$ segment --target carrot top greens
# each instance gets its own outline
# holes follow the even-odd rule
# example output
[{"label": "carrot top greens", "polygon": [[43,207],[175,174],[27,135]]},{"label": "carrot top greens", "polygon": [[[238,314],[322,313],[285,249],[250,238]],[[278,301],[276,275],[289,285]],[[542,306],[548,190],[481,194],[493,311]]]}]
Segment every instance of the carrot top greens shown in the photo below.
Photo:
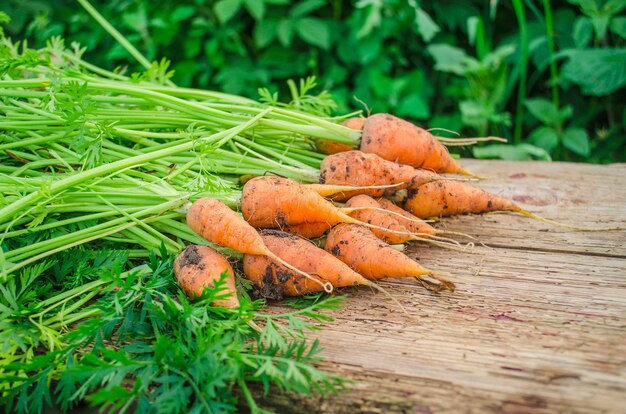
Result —
[{"label": "carrot top greens", "polygon": [[[304,333],[314,327],[306,320],[327,321],[331,318],[319,312],[338,308],[341,298],[314,296],[291,303],[298,309],[278,315],[259,314],[260,301],[243,300],[240,308],[234,310],[208,306],[223,290],[222,283],[206,290],[202,299],[193,303],[183,294],[172,276],[171,258],[163,247],[159,253],[151,252],[146,264],[127,270],[132,264],[126,252],[74,250],[57,255],[53,259],[28,268],[20,276],[2,287],[0,336],[3,347],[0,377],[1,402],[9,412],[42,412],[46,407],[55,406],[65,411],[87,403],[119,412],[234,412],[241,403],[232,390],[237,387],[247,405],[255,412],[258,408],[249,390],[251,383],[268,391],[270,387],[308,394],[314,390],[333,391],[344,384],[342,379],[314,368],[312,363],[320,359],[318,341],[305,341]],[[247,323],[255,318],[264,322],[264,329],[259,334]]]},{"label": "carrot top greens", "polygon": [[[271,172],[303,181],[317,182],[322,156],[312,150],[312,138],[328,138],[355,144],[360,134],[338,124],[342,119],[328,116],[329,95],[312,96],[313,78],[291,86],[293,103],[280,105],[276,96],[264,91],[262,103],[229,94],[172,86],[167,61],[151,64],[144,73],[128,74],[96,67],[81,59],[83,49],[74,43],[68,50],[60,38],[53,38],[39,51],[9,40],[0,33],[0,350],[0,404],[10,412],[41,412],[51,405],[65,411],[86,403],[120,412],[234,412],[241,404],[259,412],[249,385],[257,382],[266,394],[271,389],[293,390],[302,393],[334,391],[344,380],[314,368],[320,351],[317,341],[305,341],[304,332],[314,328],[309,321],[331,319],[319,311],[337,308],[340,299],[314,296],[300,303],[300,309],[279,315],[258,314],[262,304],[243,297],[241,307],[234,310],[208,306],[220,291],[220,285],[206,291],[202,300],[191,303],[176,284],[171,269],[172,257],[188,244],[208,244],[185,225],[185,211],[195,199],[211,196],[235,208],[240,198],[240,175],[261,175]],[[252,318],[263,328],[259,331],[252,328]]]}]

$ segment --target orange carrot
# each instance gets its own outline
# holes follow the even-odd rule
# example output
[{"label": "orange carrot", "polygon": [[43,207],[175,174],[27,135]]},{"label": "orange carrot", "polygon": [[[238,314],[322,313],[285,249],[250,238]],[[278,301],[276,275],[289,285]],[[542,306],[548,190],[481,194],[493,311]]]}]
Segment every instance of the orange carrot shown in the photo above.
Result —
[{"label": "orange carrot", "polygon": [[[428,225],[427,232],[421,232],[413,233],[399,220],[410,221],[407,217],[398,213],[381,208],[381,205],[374,199],[366,195],[358,195],[350,199],[346,204],[346,208],[353,209],[349,215],[363,222],[378,226],[370,229],[377,237],[389,244],[402,244],[414,240],[424,242],[453,250],[466,252],[457,241],[449,238],[438,235],[444,233],[429,226]],[[449,245],[451,244],[457,245],[459,248]],[[451,234],[463,234],[453,232]]]},{"label": "orange carrot", "polygon": [[280,228],[307,223],[324,223],[331,226],[342,222],[359,224],[369,227],[376,227],[376,225],[361,222],[348,215],[353,209],[343,209],[338,208],[315,192],[296,182],[286,178],[278,177],[262,176],[251,179],[244,185],[242,194],[241,205],[243,216],[248,223],[257,228]]},{"label": "orange carrot", "polygon": [[353,117],[346,120],[342,123],[342,125],[348,128],[355,130],[362,130],[365,122],[365,118],[361,117]]},{"label": "orange carrot", "polygon": [[323,282],[283,261],[267,248],[258,232],[240,216],[223,203],[211,198],[201,198],[194,202],[187,212],[187,225],[195,232],[209,241],[217,245],[230,248],[239,252],[247,254],[263,255],[282,264],[305,277],[323,285],[324,289],[328,292],[332,292],[332,284]]},{"label": "orange carrot", "polygon": [[394,249],[382,241],[368,229],[361,226],[349,224],[340,224],[332,229],[327,236],[325,249],[345,263],[357,272],[369,279],[415,277],[428,289],[437,291],[445,289],[454,291],[454,284],[444,279],[437,278],[431,270],[425,268],[401,252]]},{"label": "orange carrot", "polygon": [[[371,210],[366,209],[362,210],[356,210],[348,214],[361,221],[377,225],[383,228],[397,231],[393,232],[377,229],[371,230],[377,237],[389,244],[401,244],[412,240],[416,240],[422,237],[429,237],[428,233],[417,235],[411,234],[410,230],[401,223],[398,215],[392,215],[384,211],[378,210]],[[374,199],[367,195],[358,195],[351,198],[346,202],[345,206],[350,208],[355,207],[372,207],[381,208],[380,204]],[[431,234],[434,236],[436,231]]]},{"label": "orange carrot", "polygon": [[375,154],[368,154],[355,150],[332,155],[325,158],[322,162],[320,169],[320,184],[362,186],[381,186],[399,184],[389,189],[376,188],[365,191],[361,190],[345,192],[343,195],[345,199],[357,194],[368,194],[377,197],[395,192],[406,187],[413,181],[417,183],[425,183],[445,179],[437,174],[429,171],[419,170],[412,167],[385,160]]},{"label": "orange carrot", "polygon": [[227,276],[225,280],[225,290],[219,293],[220,296],[230,293],[230,296],[223,299],[218,299],[213,301],[212,305],[221,306],[229,308],[235,308],[239,306],[239,301],[237,297],[236,292],[233,269],[227,259],[215,250],[207,246],[197,245],[191,245],[186,248],[176,257],[173,267],[178,283],[188,296],[192,298],[201,296],[204,289],[208,287],[213,288],[216,281],[220,280],[221,275],[226,272]]},{"label": "orange carrot", "polygon": [[[380,290],[378,286],[369,281],[332,255],[309,242],[299,237],[275,230],[263,230],[261,234],[265,245],[279,257],[289,263],[331,283],[335,287],[341,287],[361,285],[371,286]],[[304,278],[281,265],[270,261],[264,256],[245,254],[243,264],[245,276],[255,284],[260,291],[261,296],[278,299],[284,295],[289,296],[301,295],[322,290],[319,283],[312,283],[310,279]]]},{"label": "orange carrot", "polygon": [[[353,150],[355,148],[349,145],[329,140],[320,139],[316,141],[316,149],[323,154],[329,155],[334,154],[341,152]],[[359,117],[354,117],[346,120],[341,124],[348,128],[356,130],[361,130],[365,121],[365,118]]]},{"label": "orange carrot", "polygon": [[454,173],[466,175],[474,175],[462,168],[459,163],[452,158],[445,147],[431,134],[427,131],[401,119],[388,114],[376,114],[367,118],[363,127],[360,150],[364,152],[376,154],[385,159],[417,168],[422,168],[441,173]]},{"label": "orange carrot", "polygon": [[320,139],[315,142],[315,147],[320,153],[329,155],[347,151],[350,151],[354,149],[354,147],[349,145],[328,140]]},{"label": "orange carrot", "polygon": [[382,208],[396,213],[403,217],[395,217],[398,221],[404,225],[407,230],[413,233],[423,233],[435,235],[437,234],[437,230],[429,224],[421,219],[413,215],[395,204],[391,201],[385,198],[378,198],[376,200]]},{"label": "orange carrot", "polygon": [[286,232],[291,234],[300,236],[306,239],[312,239],[320,237],[328,231],[332,227],[328,223],[305,223],[288,226],[281,229]]},{"label": "orange carrot", "polygon": [[476,214],[494,211],[505,211],[514,212],[552,225],[586,231],[596,231],[623,230],[623,227],[590,228],[562,223],[536,215],[520,207],[512,201],[492,194],[463,182],[447,181],[436,182],[408,188],[408,197],[404,204],[404,208],[420,218],[425,218],[439,216],[448,216],[472,213]]},{"label": "orange carrot", "polygon": [[510,200],[496,196],[483,190],[462,182],[446,181],[435,182],[409,188],[408,197],[404,204],[404,209],[421,218],[441,216],[448,216],[471,213],[475,214],[492,211],[508,211],[521,213],[526,212]]}]

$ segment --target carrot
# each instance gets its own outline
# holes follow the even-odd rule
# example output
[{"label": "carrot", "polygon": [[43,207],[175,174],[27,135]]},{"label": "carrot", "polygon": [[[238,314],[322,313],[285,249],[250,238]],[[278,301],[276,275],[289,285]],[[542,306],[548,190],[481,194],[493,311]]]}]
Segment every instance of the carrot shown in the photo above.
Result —
[{"label": "carrot", "polygon": [[374,199],[366,195],[358,195],[350,199],[345,205],[350,208],[365,207],[369,209],[355,210],[349,213],[349,215],[363,222],[373,224],[380,228],[372,228],[371,231],[379,238],[389,244],[402,244],[414,240],[426,242],[454,250],[459,250],[447,244],[448,243],[455,244],[460,247],[460,244],[454,240],[444,237],[438,236],[441,232],[429,226],[428,232],[420,233],[413,233],[399,220],[402,218],[409,222],[407,217],[389,210],[381,209],[381,205]]},{"label": "carrot", "polygon": [[398,206],[391,201],[385,198],[378,198],[377,200],[381,208],[397,213],[396,220],[403,224],[408,231],[418,234],[441,235],[459,235],[473,240],[477,240],[473,237],[464,233],[445,230],[445,231],[437,229],[433,227],[422,219],[419,218]]},{"label": "carrot", "polygon": [[376,154],[385,159],[417,168],[428,169],[440,173],[453,173],[467,175],[473,175],[452,158],[444,145],[439,142],[434,136],[427,131],[399,118],[388,114],[375,114],[367,118],[364,124],[361,142],[359,149],[364,152]]},{"label": "carrot", "polygon": [[228,308],[235,308],[239,306],[239,301],[237,297],[234,278],[234,272],[230,264],[226,258],[215,250],[207,246],[197,245],[190,245],[181,252],[176,258],[174,262],[173,268],[178,282],[181,287],[190,298],[201,296],[204,288],[209,287],[213,288],[216,281],[220,280],[221,275],[226,272],[227,276],[225,280],[225,291],[218,294],[221,295],[225,293],[231,295],[223,299],[217,299],[212,302],[212,305],[221,306]]},{"label": "carrot", "polygon": [[377,197],[395,192],[407,187],[411,182],[424,183],[445,179],[434,172],[416,169],[407,165],[401,165],[384,159],[374,154],[368,154],[355,150],[332,155],[327,157],[322,161],[320,169],[320,184],[367,186],[381,186],[399,184],[389,189],[376,188],[365,191],[361,190],[343,193],[345,199],[357,194],[367,194]]},{"label": "carrot", "polygon": [[[327,280],[335,287],[342,287],[360,285],[372,285],[372,283],[324,250],[301,238],[278,230],[261,230],[261,237],[270,250],[285,261],[305,270],[319,279]],[[264,256],[245,254],[243,263],[245,276],[260,288],[267,284],[266,289],[279,289],[283,295],[292,296],[321,291],[321,287],[318,283],[314,283],[310,280],[294,273],[280,264],[270,261]]]},{"label": "carrot", "polygon": [[408,197],[404,203],[404,209],[421,218],[426,218],[438,216],[443,217],[464,214],[477,214],[495,211],[505,211],[514,212],[552,225],[586,231],[624,230],[623,227],[590,228],[562,223],[536,215],[522,208],[510,200],[497,196],[486,191],[463,182],[451,181],[442,181],[435,183],[430,183],[408,188]]},{"label": "carrot", "polygon": [[318,222],[316,223],[303,223],[284,227],[282,230],[286,232],[291,234],[300,236],[306,239],[312,239],[320,237],[328,231],[332,226],[326,223]]},{"label": "carrot", "polygon": [[401,252],[394,249],[386,243],[382,241],[370,230],[361,226],[350,224],[340,224],[332,229],[327,236],[325,249],[345,263],[357,272],[369,279],[412,277],[417,278],[423,286],[430,290],[438,291],[446,289],[454,292],[455,285],[450,281],[436,277],[434,272],[424,267]]},{"label": "carrot", "polygon": [[315,142],[315,147],[320,153],[329,155],[338,153],[348,151],[354,150],[354,147],[349,145],[328,140],[320,139]]},{"label": "carrot", "polygon": [[[372,229],[372,232],[379,238],[390,244],[400,244],[423,237],[427,237],[429,234],[434,236],[436,232],[420,234],[419,236],[410,234],[412,232],[398,220],[398,216],[389,214],[384,211],[374,210],[356,210],[348,214],[361,221],[374,224],[387,229],[394,230],[405,234],[393,233],[384,230]],[[345,205],[347,207],[381,207],[379,203],[371,197],[366,195],[357,195],[348,200]]]},{"label": "carrot", "polygon": [[404,204],[404,209],[421,218],[440,216],[448,216],[471,213],[475,214],[492,211],[507,211],[518,212],[523,210],[510,200],[496,196],[483,190],[462,182],[442,181],[435,183],[428,183],[423,185],[412,187],[408,190],[408,196]]},{"label": "carrot", "polygon": [[340,223],[352,223],[374,228],[378,226],[362,222],[351,217],[348,213],[361,208],[343,209],[338,208],[315,192],[300,184],[289,179],[280,177],[260,176],[250,180],[244,185],[241,200],[241,207],[243,216],[248,223],[257,228],[280,228],[307,223],[324,223],[330,226]]},{"label": "carrot", "polygon": [[325,291],[332,292],[332,284],[320,280],[285,262],[277,256],[264,244],[263,240],[257,231],[240,216],[226,205],[218,200],[210,198],[200,198],[192,204],[187,213],[187,225],[195,232],[209,241],[217,245],[230,248],[241,253],[266,256],[280,263],[303,276],[321,284]]},{"label": "carrot", "polygon": [[[330,155],[335,154],[340,152],[349,151],[354,149],[354,147],[346,144],[339,143],[334,141],[322,139],[318,139],[315,144],[318,151],[324,154]],[[341,124],[348,128],[356,130],[361,130],[365,121],[365,118],[358,117],[354,117],[346,120]]]},{"label": "carrot", "polygon": [[[328,252],[299,237],[275,230],[262,230],[261,235],[264,242],[274,253],[285,261],[305,270],[319,278],[330,282],[335,287],[343,287],[361,285],[372,287],[390,296],[387,292],[376,284],[368,280]],[[303,277],[280,264],[270,261],[264,256],[245,254],[243,263],[244,273],[247,278],[253,282],[258,289],[261,296],[275,299],[279,299],[283,296],[293,296],[316,292],[321,290],[319,283],[312,283],[310,279]],[[404,310],[397,300],[390,298]]]},{"label": "carrot", "polygon": [[435,235],[437,234],[437,229],[436,229],[426,222],[398,206],[388,199],[380,197],[376,200],[382,208],[396,213],[401,216],[396,218],[399,222],[404,225],[407,230],[413,233],[423,233]]},{"label": "carrot", "polygon": [[365,122],[365,118],[361,117],[353,117],[346,120],[341,124],[345,126],[346,127],[355,130],[362,130]]}]

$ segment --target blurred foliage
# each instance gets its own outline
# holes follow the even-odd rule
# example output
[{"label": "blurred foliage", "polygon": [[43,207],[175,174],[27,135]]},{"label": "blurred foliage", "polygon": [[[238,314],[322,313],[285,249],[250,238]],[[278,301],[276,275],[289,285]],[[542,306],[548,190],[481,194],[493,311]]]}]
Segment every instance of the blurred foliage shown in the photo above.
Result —
[{"label": "blurred foliage", "polygon": [[[510,138],[514,146],[491,145],[473,149],[476,157],[516,159],[553,159],[602,163],[626,160],[626,16],[626,0],[512,1],[447,0],[435,2],[412,0],[217,0],[167,0],[155,3],[145,0],[101,0],[92,2],[102,14],[151,60],[166,57],[173,60],[174,80],[178,85],[210,88],[256,98],[260,87],[285,95],[285,80],[316,75],[322,88],[329,90],[338,104],[339,113],[354,109],[393,113],[430,128],[442,128],[460,132],[463,136],[494,135]],[[106,67],[131,64],[133,71],[140,68],[73,0],[5,0],[0,8],[13,17],[7,32],[16,39],[26,38],[37,47],[54,34],[88,47],[87,60]]]}]

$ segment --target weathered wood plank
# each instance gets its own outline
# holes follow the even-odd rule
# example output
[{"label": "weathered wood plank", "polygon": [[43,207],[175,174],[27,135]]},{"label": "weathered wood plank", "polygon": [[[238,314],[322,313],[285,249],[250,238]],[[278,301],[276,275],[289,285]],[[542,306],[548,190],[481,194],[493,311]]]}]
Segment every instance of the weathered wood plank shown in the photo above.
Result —
[{"label": "weathered wood plank", "polygon": [[[383,296],[364,289],[349,292],[345,309],[336,313],[336,319],[317,335],[326,350],[324,367],[358,381],[359,385],[336,397],[320,401],[320,406],[311,411],[331,412],[377,412],[372,406],[383,412],[441,412],[462,410],[469,412],[502,411],[531,412],[535,410],[579,412],[621,411],[626,401],[626,260],[602,257],[603,264],[592,263],[579,255],[548,254],[539,252],[511,251],[504,258],[496,257],[486,259],[478,276],[469,276],[480,260],[469,255],[450,260],[458,270],[466,269],[455,293],[434,295],[407,281],[384,282],[384,287],[402,302],[413,318],[406,317]],[[421,261],[431,268],[445,262],[447,253],[434,251]]]},{"label": "weathered wood plank", "polygon": [[[382,295],[366,289],[349,289],[344,309],[334,313],[336,319],[316,335],[324,346],[326,361],[321,367],[357,381],[348,390],[336,396],[301,400],[273,395],[263,403],[280,412],[384,413],[481,412],[559,412],[578,413],[623,412],[626,404],[626,231],[583,233],[556,228],[511,215],[489,215],[453,219],[447,224],[450,229],[480,236],[481,241],[499,248],[479,249],[488,255],[465,254],[414,244],[409,250],[424,266],[455,273],[458,289],[455,293],[430,294],[411,280],[397,280],[380,283],[409,311],[408,317]],[[586,166],[563,164],[484,162],[474,161],[465,163],[476,173],[495,177],[478,184],[508,197],[524,197],[524,207],[541,204],[544,216],[565,222],[576,221],[585,225],[626,225],[626,167]]]}]

